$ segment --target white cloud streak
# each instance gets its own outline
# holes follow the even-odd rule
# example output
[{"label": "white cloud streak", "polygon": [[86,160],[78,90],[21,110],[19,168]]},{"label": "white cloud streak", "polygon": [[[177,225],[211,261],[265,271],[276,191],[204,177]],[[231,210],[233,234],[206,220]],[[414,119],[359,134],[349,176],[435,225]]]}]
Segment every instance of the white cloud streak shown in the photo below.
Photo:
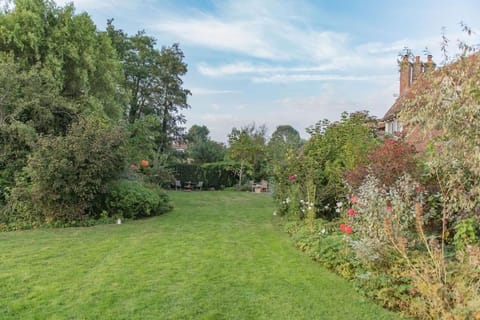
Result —
[{"label": "white cloud streak", "polygon": [[191,91],[193,95],[212,95],[229,94],[233,94],[240,93],[240,91],[236,90],[226,90],[212,89],[206,88],[194,87],[189,89]]},{"label": "white cloud streak", "polygon": [[390,75],[378,76],[364,76],[346,75],[324,74],[277,74],[272,76],[260,77],[255,77],[251,80],[256,83],[290,83],[294,82],[315,81],[375,81],[385,77],[390,78],[392,77]]}]

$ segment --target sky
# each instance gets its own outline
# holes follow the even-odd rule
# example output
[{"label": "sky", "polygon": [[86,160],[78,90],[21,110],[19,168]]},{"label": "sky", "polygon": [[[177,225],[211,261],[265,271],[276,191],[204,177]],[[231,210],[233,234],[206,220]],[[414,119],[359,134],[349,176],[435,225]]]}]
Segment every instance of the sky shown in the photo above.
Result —
[{"label": "sky", "polygon": [[[113,18],[115,27],[132,35],[141,30],[156,38],[159,47],[179,43],[188,65],[188,72],[184,79],[184,87],[192,91],[189,101],[191,109],[184,111],[188,128],[195,124],[208,126],[212,140],[225,142],[233,126],[238,128],[253,123],[267,126],[270,134],[280,125],[290,125],[297,129],[303,138],[307,138],[306,128],[323,119],[338,120],[343,111],[368,110],[373,116],[382,117],[398,96],[399,78],[397,60],[399,53],[406,47],[425,61],[426,48],[439,65],[444,60],[440,48],[442,29],[450,41],[448,51],[450,56],[456,52],[457,40],[467,37],[459,24],[464,21],[476,33],[468,39],[468,43],[480,43],[477,31],[480,0],[406,0],[402,1],[372,0],[222,0],[73,0],[77,12],[88,12],[100,31],[105,29],[107,19]],[[72,1],[58,0],[56,4],[63,5]]]}]

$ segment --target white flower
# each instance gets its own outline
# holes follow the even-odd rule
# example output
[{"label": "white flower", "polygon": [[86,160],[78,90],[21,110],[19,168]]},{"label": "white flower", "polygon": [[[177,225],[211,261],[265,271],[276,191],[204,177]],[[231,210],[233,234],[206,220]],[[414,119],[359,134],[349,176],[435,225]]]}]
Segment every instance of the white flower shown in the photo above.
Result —
[{"label": "white flower", "polygon": [[285,201],[286,204],[289,204],[291,201],[289,197],[287,197]]},{"label": "white flower", "polygon": [[336,203],[337,207],[339,208],[343,206],[343,203],[339,201],[339,202]]},{"label": "white flower", "polygon": [[277,212],[275,210],[273,213],[273,216],[276,216],[277,214]]},{"label": "white flower", "polygon": [[326,233],[326,229],[324,227],[321,231],[322,234],[325,234]]},{"label": "white flower", "polygon": [[338,209],[337,207],[336,212],[339,213],[340,211],[339,207]]}]

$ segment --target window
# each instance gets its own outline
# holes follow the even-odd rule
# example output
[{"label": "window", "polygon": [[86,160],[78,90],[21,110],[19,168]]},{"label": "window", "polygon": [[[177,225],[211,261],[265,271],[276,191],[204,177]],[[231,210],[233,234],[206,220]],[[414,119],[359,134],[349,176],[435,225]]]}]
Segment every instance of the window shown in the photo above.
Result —
[{"label": "window", "polygon": [[392,135],[397,132],[401,132],[402,130],[403,129],[401,124],[398,119],[394,119],[386,123],[385,132]]}]

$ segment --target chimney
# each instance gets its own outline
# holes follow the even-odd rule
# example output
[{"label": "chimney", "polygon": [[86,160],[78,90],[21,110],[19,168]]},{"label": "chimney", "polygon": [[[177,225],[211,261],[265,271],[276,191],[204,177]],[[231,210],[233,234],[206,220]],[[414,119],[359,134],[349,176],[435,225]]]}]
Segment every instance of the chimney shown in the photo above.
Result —
[{"label": "chimney", "polygon": [[424,63],[424,71],[425,73],[430,72],[434,70],[435,70],[436,65],[433,61],[432,59],[432,55],[430,53],[427,57],[427,61],[428,62]]},{"label": "chimney", "polygon": [[411,83],[412,64],[410,63],[408,55],[404,55],[401,62],[400,63],[400,91],[399,89],[400,96],[410,87]]},{"label": "chimney", "polygon": [[421,61],[420,60],[420,56],[416,56],[415,58],[415,62],[413,63],[412,74],[412,80],[411,84],[413,84],[419,77],[422,74],[423,70],[423,65]]}]

